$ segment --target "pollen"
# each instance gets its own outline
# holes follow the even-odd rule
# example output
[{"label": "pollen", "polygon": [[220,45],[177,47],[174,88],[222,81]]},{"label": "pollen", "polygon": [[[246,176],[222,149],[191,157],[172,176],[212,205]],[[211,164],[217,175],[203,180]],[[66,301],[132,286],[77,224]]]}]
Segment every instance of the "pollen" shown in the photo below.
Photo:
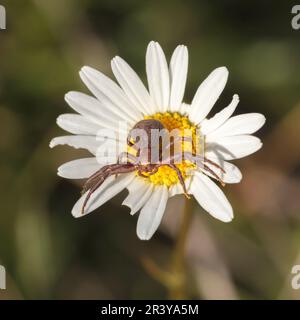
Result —
[{"label": "pollen", "polygon": [[[191,123],[187,117],[177,113],[165,112],[167,113],[156,113],[150,116],[145,116],[144,120],[145,119],[152,119],[160,121],[169,132],[175,129],[177,129],[181,137],[185,137],[189,138],[189,142],[188,140],[182,141],[182,152],[186,151],[191,152],[195,151],[195,146],[199,143],[197,135],[197,127]],[[148,177],[149,181],[150,182],[156,185],[165,185],[169,187],[179,182],[178,176],[175,170],[171,168],[166,165],[159,167],[158,171],[154,174],[143,173]],[[186,179],[190,174],[191,170],[195,169],[195,164],[183,159],[181,163],[175,164],[181,173],[183,178]]]}]

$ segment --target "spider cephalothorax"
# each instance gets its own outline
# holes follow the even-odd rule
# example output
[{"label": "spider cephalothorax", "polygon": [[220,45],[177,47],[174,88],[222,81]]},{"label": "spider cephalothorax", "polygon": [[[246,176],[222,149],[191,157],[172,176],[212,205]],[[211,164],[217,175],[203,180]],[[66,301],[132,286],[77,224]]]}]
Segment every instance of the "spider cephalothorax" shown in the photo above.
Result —
[{"label": "spider cephalothorax", "polygon": [[[183,189],[185,195],[189,198],[186,188],[184,177],[177,164],[183,161],[188,161],[196,166],[201,166],[223,184],[221,179],[206,163],[213,165],[225,173],[225,171],[216,163],[193,151],[195,150],[192,136],[181,136],[179,135],[170,137],[168,130],[161,121],[154,119],[145,119],[138,122],[130,131],[127,138],[127,142],[128,148],[135,150],[135,154],[128,152],[120,153],[118,163],[106,165],[89,177],[83,187],[82,194],[88,191],[82,207],[82,215],[89,199],[93,192],[98,189],[109,176],[132,172],[136,171],[139,176],[146,178],[156,174],[160,168],[166,166],[174,170]],[[191,151],[176,152],[174,145],[179,142],[179,143],[188,142],[192,144]],[[163,144],[160,138],[167,138],[170,143]],[[158,137],[158,140],[153,139],[153,137]]]}]

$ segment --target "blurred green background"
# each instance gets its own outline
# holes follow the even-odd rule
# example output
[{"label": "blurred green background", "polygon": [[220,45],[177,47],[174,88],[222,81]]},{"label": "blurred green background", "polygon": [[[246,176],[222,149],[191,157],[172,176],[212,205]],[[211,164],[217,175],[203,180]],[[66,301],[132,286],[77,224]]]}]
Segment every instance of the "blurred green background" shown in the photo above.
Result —
[{"label": "blurred green background", "polygon": [[241,184],[226,186],[225,191],[234,207],[235,218],[231,224],[223,224],[206,214],[193,201],[194,219],[186,248],[187,297],[199,299],[223,298],[228,299],[300,299],[300,292],[291,288],[291,269],[294,264],[300,264],[300,180],[299,173],[300,143],[300,30],[296,31],[291,28],[291,9],[293,4],[286,1],[188,1],[88,0],[9,0],[0,2],[7,10],[7,31],[0,30],[0,121],[1,125],[0,148],[1,155],[0,170],[0,263],[7,269],[7,290],[0,290],[0,299],[87,299],[121,298],[134,299],[168,297],[165,288],[147,273],[144,266],[145,256],[167,270],[180,218],[183,197],[175,197],[169,203],[161,228],[149,242],[141,242],[136,235],[136,217],[129,216],[129,208],[119,206],[126,194],[126,190],[92,214],[80,219],[73,219],[70,211],[79,194],[82,181],[65,180],[56,175],[57,166],[87,153],[66,147],[50,150],[48,145],[51,138],[64,133],[55,124],[57,115],[71,111],[64,101],[64,94],[70,90],[87,91],[79,79],[78,72],[83,65],[90,65],[111,76],[110,59],[116,55],[124,57],[145,80],[144,55],[149,40],[159,41],[169,58],[176,44],[185,44],[189,47],[190,65],[185,101],[189,102],[201,81],[216,67],[226,65],[230,72],[229,83],[213,111],[218,111],[228,103],[234,93],[239,93],[241,101],[237,112],[262,112],[267,118],[266,126],[257,134],[264,142],[263,150],[249,157],[236,162],[245,175]]}]

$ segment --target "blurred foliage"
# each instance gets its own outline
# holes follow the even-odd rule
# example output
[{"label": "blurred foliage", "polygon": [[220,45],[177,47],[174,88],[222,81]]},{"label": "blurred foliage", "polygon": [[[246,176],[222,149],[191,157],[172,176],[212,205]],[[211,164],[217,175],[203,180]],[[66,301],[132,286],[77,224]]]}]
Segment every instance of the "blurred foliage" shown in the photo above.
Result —
[{"label": "blurred foliage", "polygon": [[218,110],[228,103],[235,92],[242,98],[237,112],[261,112],[267,116],[267,124],[259,134],[264,142],[264,148],[257,154],[238,162],[245,175],[241,184],[227,187],[225,191],[234,205],[236,219],[230,224],[224,224],[208,216],[194,203],[195,218],[187,245],[187,270],[189,277],[189,298],[257,299],[300,298],[300,293],[290,288],[292,266],[300,262],[300,183],[299,176],[300,96],[300,32],[291,29],[291,3],[282,1],[232,1],[167,0],[163,1],[113,0],[1,0],[7,11],[7,30],[0,32],[0,111],[1,127],[0,148],[1,152],[0,173],[1,178],[0,227],[0,263],[6,267],[8,275],[7,291],[0,291],[0,298],[9,299],[54,298],[58,299],[79,298],[166,298],[165,289],[147,274],[142,263],[144,258],[149,257],[164,267],[168,265],[181,212],[182,198],[177,196],[169,203],[162,227],[150,242],[140,242],[135,235],[136,218],[130,216],[128,208],[119,206],[124,192],[92,214],[76,221],[69,212],[79,195],[81,180],[76,183],[56,177],[56,169],[61,163],[77,158],[86,153],[66,147],[50,150],[48,145],[50,138],[63,133],[55,124],[57,115],[70,111],[63,100],[64,94],[71,90],[87,91],[79,81],[78,72],[82,65],[90,65],[111,76],[110,60],[115,54],[124,57],[145,80],[144,56],[147,43],[151,40],[159,41],[169,57],[176,44],[184,43],[189,47],[190,65],[186,101],[190,100],[198,85],[213,68],[225,64],[230,70],[229,82],[214,111]]}]

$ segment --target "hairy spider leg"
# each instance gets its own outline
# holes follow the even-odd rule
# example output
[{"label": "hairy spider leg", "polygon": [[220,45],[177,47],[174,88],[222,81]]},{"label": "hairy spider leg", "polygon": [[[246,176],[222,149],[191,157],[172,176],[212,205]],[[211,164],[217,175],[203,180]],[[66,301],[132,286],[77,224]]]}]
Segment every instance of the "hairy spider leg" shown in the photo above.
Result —
[{"label": "hairy spider leg", "polygon": [[95,184],[95,180],[99,181],[98,180],[99,176],[103,175],[108,168],[109,168],[113,169],[114,167],[120,165],[118,164],[112,164],[110,165],[106,165],[101,168],[100,169],[90,176],[83,186],[81,193],[83,194],[88,190]]},{"label": "hairy spider leg", "polygon": [[226,172],[222,167],[213,161],[203,156],[197,155],[195,155],[189,152],[186,152],[185,155],[189,161],[193,162],[198,165],[199,165],[200,162],[202,164],[204,169],[210,173],[220,182],[222,186],[225,186],[225,184],[221,177],[214,171],[205,164],[206,163],[208,163],[219,169],[220,169],[221,172],[225,174]]},{"label": "hairy spider leg", "polygon": [[[189,152],[185,152],[184,155],[186,159],[197,165],[201,164],[205,170],[212,174],[221,184],[223,186],[225,186],[225,184],[221,177],[214,171],[204,163],[208,163],[219,169],[220,169],[221,172],[225,174],[226,172],[223,168],[213,161],[203,156],[192,154],[194,153]],[[164,161],[165,165],[170,163],[174,164],[175,161],[181,161],[182,159],[182,154],[178,153],[180,154],[174,154]]]},{"label": "hairy spider leg", "polygon": [[[219,169],[220,169],[221,172],[225,174],[226,172],[222,167],[215,162],[203,156],[197,155],[196,155],[188,152],[184,154],[187,155],[190,157],[190,154],[195,160],[196,158],[196,165],[198,161],[199,162],[200,162],[204,164],[206,162],[210,164]],[[190,160],[189,158],[188,160]]]},{"label": "hairy spider leg", "polygon": [[[155,165],[150,164],[148,165],[144,165],[146,166],[140,165],[138,167],[138,175],[144,178],[148,178],[149,176],[154,174],[158,171],[159,165],[155,164]],[[145,172],[149,174],[147,175],[146,175],[142,172]]]},{"label": "hairy spider leg", "polygon": [[186,189],[185,181],[184,180],[181,172],[178,167],[174,164],[167,164],[167,166],[168,166],[174,170],[176,171],[178,178],[182,187],[184,191],[185,196],[189,199],[191,198]]},{"label": "hairy spider leg", "polygon": [[[109,165],[104,167],[98,171],[98,173],[93,179],[93,184],[88,187],[89,192],[85,198],[84,203],[83,202],[81,213],[84,214],[84,210],[88,201],[95,190],[97,190],[108,177],[114,174],[127,173],[132,172],[136,170],[136,166],[132,164],[112,164],[114,165]],[[94,183],[94,181],[96,177],[100,179]]]},{"label": "hairy spider leg", "polygon": [[209,167],[205,164],[203,164],[204,169],[213,175],[220,183],[224,188],[225,184],[223,180]]}]

